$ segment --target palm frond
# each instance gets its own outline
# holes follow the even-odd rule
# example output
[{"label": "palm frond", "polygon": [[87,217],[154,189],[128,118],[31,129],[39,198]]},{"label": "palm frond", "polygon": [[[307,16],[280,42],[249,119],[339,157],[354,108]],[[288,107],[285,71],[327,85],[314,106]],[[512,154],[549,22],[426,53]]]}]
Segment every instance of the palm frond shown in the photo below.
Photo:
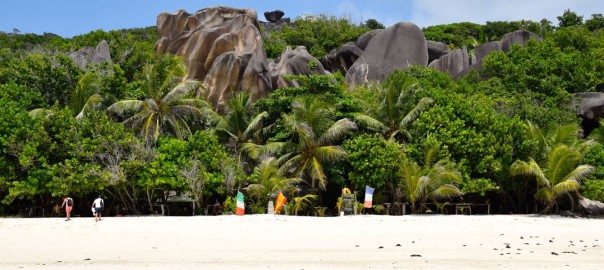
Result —
[{"label": "palm frond", "polygon": [[362,126],[366,126],[369,130],[371,130],[379,132],[383,132],[388,129],[387,128],[383,123],[376,119],[368,115],[360,114],[362,115],[358,115],[354,116],[354,121],[362,125]]},{"label": "palm frond", "polygon": [[268,112],[264,111],[254,117],[248,124],[246,129],[243,133],[244,138],[249,138],[252,134],[262,129],[263,124],[262,121],[268,117]]},{"label": "palm frond", "polygon": [[53,116],[54,114],[55,113],[51,110],[43,108],[38,108],[36,109],[30,110],[28,113],[32,118],[36,119],[49,118]]},{"label": "palm frond", "polygon": [[112,113],[120,117],[125,117],[123,116],[127,115],[140,112],[144,107],[144,102],[140,100],[123,100],[115,103],[108,107],[107,110],[110,113]]},{"label": "palm frond", "polygon": [[406,126],[417,119],[422,111],[427,107],[434,102],[431,98],[422,98],[416,105],[416,106],[409,111],[401,120],[399,124],[399,128],[405,127]]},{"label": "palm frond", "polygon": [[188,80],[179,84],[166,94],[162,99],[162,103],[167,103],[179,100],[185,97],[190,96],[194,94],[198,88],[203,87],[203,85],[198,81],[192,80]]},{"label": "palm frond", "polygon": [[323,135],[319,138],[318,143],[320,145],[325,145],[336,141],[341,139],[352,131],[357,129],[357,125],[353,122],[346,118],[341,119],[335,123],[323,133]]},{"label": "palm frond", "polygon": [[439,187],[433,191],[430,195],[433,198],[438,200],[443,199],[449,199],[463,195],[463,192],[457,187],[453,185],[447,184],[446,184]]},{"label": "palm frond", "polygon": [[579,189],[580,185],[577,181],[573,180],[567,180],[559,183],[553,186],[552,189],[553,197],[556,198],[564,194],[566,194],[575,191]]},{"label": "palm frond", "polygon": [[316,148],[314,157],[315,156],[321,161],[327,161],[329,162],[345,160],[348,156],[346,152],[342,147],[338,146],[323,146]]}]

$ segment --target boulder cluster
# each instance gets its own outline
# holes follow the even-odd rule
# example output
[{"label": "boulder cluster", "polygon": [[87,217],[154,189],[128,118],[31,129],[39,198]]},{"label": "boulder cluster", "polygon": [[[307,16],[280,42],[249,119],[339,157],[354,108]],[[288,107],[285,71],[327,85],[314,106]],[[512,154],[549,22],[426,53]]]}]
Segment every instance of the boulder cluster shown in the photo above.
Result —
[{"label": "boulder cluster", "polygon": [[280,10],[265,12],[266,22],[259,22],[255,11],[248,9],[238,9],[227,7],[213,7],[200,10],[193,14],[180,10],[175,13],[163,13],[158,16],[157,23],[159,39],[154,47],[158,54],[172,54],[182,56],[188,69],[187,79],[195,79],[203,82],[208,90],[203,94],[220,109],[235,92],[247,91],[255,99],[267,96],[273,89],[290,86],[297,86],[296,82],[285,79],[283,75],[329,74],[338,70],[345,75],[347,83],[353,85],[382,80],[396,69],[405,69],[413,65],[426,66],[449,74],[454,78],[462,76],[472,69],[479,69],[483,59],[490,51],[508,51],[514,43],[524,45],[531,38],[541,40],[538,36],[526,31],[518,31],[505,35],[502,40],[479,45],[475,49],[476,54],[469,55],[466,48],[451,50],[446,44],[427,40],[419,27],[412,23],[401,22],[384,29],[374,30],[362,35],[355,41],[347,43],[331,52],[320,61],[312,56],[304,47],[291,48],[287,47],[278,59],[271,60],[267,59],[260,30],[260,23],[265,27],[278,28],[289,22],[289,18],[283,18],[284,12]]}]

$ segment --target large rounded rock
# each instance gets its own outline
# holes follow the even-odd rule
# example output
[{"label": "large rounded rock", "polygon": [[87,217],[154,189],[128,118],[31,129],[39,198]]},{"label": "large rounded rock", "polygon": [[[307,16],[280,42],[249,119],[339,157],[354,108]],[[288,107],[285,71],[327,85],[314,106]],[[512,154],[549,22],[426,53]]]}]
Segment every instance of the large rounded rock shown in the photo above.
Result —
[{"label": "large rounded rock", "polygon": [[361,56],[350,69],[346,77],[347,82],[352,85],[357,84],[364,84],[370,81],[380,81],[396,69],[405,69],[413,65],[426,66],[428,62],[428,57],[427,42],[421,29],[416,25],[411,23],[402,22],[389,27],[378,33],[372,38]]},{"label": "large rounded rock", "polygon": [[264,15],[267,21],[272,22],[276,22],[278,21],[284,16],[284,12],[281,10],[273,10],[275,11],[270,11],[264,12]]},{"label": "large rounded rock", "polygon": [[476,61],[480,61],[490,53],[490,52],[495,51],[501,51],[501,42],[499,41],[491,41],[493,42],[489,42],[475,46],[474,50],[476,55]]},{"label": "large rounded rock", "polygon": [[365,50],[369,42],[372,38],[383,30],[384,29],[375,29],[365,33],[358,37],[356,41],[356,45],[359,49],[364,50]]},{"label": "large rounded rock", "polygon": [[352,65],[356,62],[358,58],[362,55],[363,51],[359,48],[353,43],[347,43],[340,47],[331,51],[322,61],[324,67],[332,72],[339,71],[345,75]]},{"label": "large rounded rock", "polygon": [[449,74],[454,77],[458,74],[464,70],[469,68],[469,59],[467,49],[465,46],[461,49],[457,49],[449,53],[430,63],[427,67],[433,68],[441,72],[445,72]]},{"label": "large rounded rock", "polygon": [[428,57],[429,58],[428,63],[430,63],[449,53],[451,51],[450,50],[449,46],[441,42],[431,41],[427,41]]},{"label": "large rounded rock", "polygon": [[226,7],[213,7],[200,10],[193,14],[189,14],[181,10],[173,14],[163,13],[158,16],[157,25],[159,38],[155,48],[158,54],[172,54],[182,56],[188,69],[187,79],[192,79],[203,81],[209,90],[202,93],[220,110],[231,96],[242,91],[248,91],[253,99],[264,97],[272,90],[268,70],[268,66],[258,22],[256,12],[249,9],[238,9]]},{"label": "large rounded rock", "polygon": [[579,207],[586,213],[591,216],[600,216],[604,215],[604,203],[597,201],[593,201],[587,198],[581,198],[579,201]]},{"label": "large rounded rock", "polygon": [[90,46],[84,47],[79,50],[72,53],[68,56],[82,69],[85,69],[89,66],[93,66],[97,64],[101,64],[105,63],[112,64],[112,60],[110,55],[109,46],[105,40],[101,40],[96,48]]},{"label": "large rounded rock", "polygon": [[541,38],[537,35],[528,31],[524,30],[518,30],[504,35],[501,41],[501,47],[502,51],[507,52],[509,52],[512,46],[516,44],[520,44],[523,48],[525,46],[526,42],[530,39],[534,39],[541,42]]},{"label": "large rounded rock", "polygon": [[325,75],[330,73],[326,71],[321,63],[309,53],[304,46],[299,46],[293,51],[288,45],[279,58],[279,62],[270,65],[271,80],[273,89],[288,87],[299,87],[300,85],[297,81],[284,79],[284,75],[307,75],[316,74]]},{"label": "large rounded rock", "polygon": [[573,94],[573,102],[577,109],[577,115],[581,116],[588,119],[593,119],[598,120],[604,116],[604,93],[596,92],[581,92]]}]

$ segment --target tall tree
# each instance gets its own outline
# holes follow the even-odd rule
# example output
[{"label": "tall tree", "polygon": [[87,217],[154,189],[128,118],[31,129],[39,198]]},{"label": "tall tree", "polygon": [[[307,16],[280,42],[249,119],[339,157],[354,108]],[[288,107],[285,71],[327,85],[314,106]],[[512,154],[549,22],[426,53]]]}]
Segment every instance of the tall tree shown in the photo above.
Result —
[{"label": "tall tree", "polygon": [[439,150],[439,146],[430,145],[425,147],[424,152],[424,161],[421,165],[414,161],[407,159],[403,159],[399,171],[401,182],[400,184],[404,195],[411,204],[413,212],[418,212],[417,203],[423,204],[429,199],[436,201],[450,198],[462,195],[462,193],[455,184],[461,183],[462,178],[460,172],[455,168],[455,164],[446,158],[437,159],[437,153]]},{"label": "tall tree", "polygon": [[346,118],[335,121],[333,117],[334,115],[334,110],[326,104],[310,96],[297,98],[292,104],[292,113],[284,116],[285,121],[294,136],[294,143],[293,150],[282,157],[286,161],[283,166],[289,171],[293,172],[293,175],[309,181],[310,187],[325,189],[328,182],[324,167],[325,163],[342,160],[346,158],[347,154],[340,145],[334,145],[350,132],[356,129],[358,125]]},{"label": "tall tree", "polygon": [[553,210],[558,199],[562,196],[578,190],[582,181],[593,171],[593,167],[589,165],[579,165],[582,158],[580,151],[575,148],[563,144],[559,144],[548,152],[546,160],[541,165],[531,158],[527,161],[518,160],[512,165],[511,170],[512,175],[524,175],[534,177],[537,184],[538,188],[535,198],[545,204],[544,212],[549,213]]},{"label": "tall tree", "polygon": [[386,86],[374,85],[379,104],[368,104],[365,108],[366,114],[356,116],[354,120],[364,123],[371,128],[375,129],[381,133],[384,137],[394,141],[404,142],[410,140],[411,136],[407,129],[409,124],[418,118],[421,112],[434,102],[432,99],[427,97],[422,98],[415,104],[416,93],[420,90],[415,80],[411,79],[407,79],[402,83],[400,87],[395,87],[392,83]]},{"label": "tall tree", "polygon": [[559,27],[567,27],[579,25],[583,24],[583,16],[578,15],[574,12],[567,8],[561,16],[557,16],[557,18],[559,22]]},{"label": "tall tree", "polygon": [[235,152],[240,163],[244,162],[242,155],[243,152],[242,147],[247,143],[258,143],[258,141],[254,142],[254,138],[263,127],[263,120],[269,115],[266,111],[257,114],[249,94],[247,93],[241,93],[227,101],[226,111],[226,115],[217,117],[218,121],[215,132],[226,141],[227,146]]},{"label": "tall tree", "polygon": [[115,115],[127,125],[132,127],[139,132],[139,136],[143,138],[149,143],[155,143],[160,135],[164,133],[171,134],[180,139],[184,138],[192,132],[187,121],[199,119],[204,116],[213,115],[210,105],[202,100],[194,97],[197,90],[203,86],[198,81],[182,80],[186,73],[182,60],[171,56],[164,56],[156,63],[149,64],[144,68],[141,86],[146,95],[145,100],[122,100],[115,103],[108,108],[108,112]]}]

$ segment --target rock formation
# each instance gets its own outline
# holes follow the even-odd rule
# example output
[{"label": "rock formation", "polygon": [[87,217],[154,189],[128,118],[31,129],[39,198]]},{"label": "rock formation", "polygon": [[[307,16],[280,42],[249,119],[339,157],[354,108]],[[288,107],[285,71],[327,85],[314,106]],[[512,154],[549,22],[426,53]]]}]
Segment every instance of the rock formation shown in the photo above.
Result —
[{"label": "rock formation", "polygon": [[300,86],[298,82],[287,80],[282,76],[289,74],[293,75],[330,74],[330,73],[326,71],[321,63],[309,53],[304,46],[298,46],[294,51],[289,47],[286,48],[279,58],[279,62],[269,64],[272,85],[273,89],[287,87],[296,87]]},{"label": "rock formation", "polygon": [[280,10],[276,10],[274,11],[270,11],[264,12],[264,15],[267,21],[270,22],[276,22],[280,20],[284,15],[284,12]]},{"label": "rock formation", "polygon": [[334,72],[338,70],[345,75],[352,65],[356,62],[358,58],[362,55],[363,51],[352,42],[350,42],[338,48],[333,50],[326,56],[324,58],[322,62],[324,67]]},{"label": "rock formation", "polygon": [[224,7],[204,8],[192,15],[182,10],[172,14],[162,13],[157,17],[158,40],[154,48],[159,55],[167,53],[183,57],[188,70],[187,79],[195,79],[203,82],[209,88],[203,95],[219,109],[223,107],[227,99],[231,97],[233,93],[248,91],[253,99],[265,97],[272,89],[268,72],[268,66],[255,10]]},{"label": "rock formation", "polygon": [[602,118],[604,115],[604,93],[596,92],[586,92],[582,93],[577,93],[573,94],[573,103],[576,104],[577,111],[577,115],[581,116],[588,119],[596,120]]},{"label": "rock formation", "polygon": [[442,72],[447,73],[454,77],[456,75],[469,67],[469,59],[467,49],[465,46],[461,49],[457,49],[449,53],[430,63],[428,66]]},{"label": "rock formation", "polygon": [[430,63],[449,53],[450,51],[449,46],[441,42],[431,41],[427,41],[428,55],[428,59],[429,57],[428,63]]},{"label": "rock formation", "polygon": [[369,40],[366,48],[360,57],[349,70],[345,80],[351,85],[358,84],[363,84],[372,81],[380,81],[385,77],[396,69],[405,69],[413,65],[427,66],[428,58],[427,42],[421,29],[412,23],[401,22],[396,24],[381,31]]},{"label": "rock formation", "polygon": [[593,201],[589,199],[585,198],[581,198],[579,201],[579,205],[581,209],[591,216],[599,216],[604,215],[604,203],[597,201]]},{"label": "rock formation", "polygon": [[112,64],[112,60],[110,55],[109,46],[105,40],[101,40],[96,48],[89,46],[83,48],[70,54],[69,57],[77,64],[80,69],[86,69],[89,65],[93,65],[105,63]]},{"label": "rock formation", "polygon": [[530,39],[534,39],[541,42],[541,38],[535,34],[524,30],[518,30],[504,35],[500,41],[494,41],[478,45],[475,47],[476,59],[469,67],[453,76],[454,80],[467,74],[471,70],[480,70],[482,67],[482,61],[490,52],[497,51],[509,52],[512,46],[516,44],[520,44],[521,46],[525,46],[526,42]]}]

